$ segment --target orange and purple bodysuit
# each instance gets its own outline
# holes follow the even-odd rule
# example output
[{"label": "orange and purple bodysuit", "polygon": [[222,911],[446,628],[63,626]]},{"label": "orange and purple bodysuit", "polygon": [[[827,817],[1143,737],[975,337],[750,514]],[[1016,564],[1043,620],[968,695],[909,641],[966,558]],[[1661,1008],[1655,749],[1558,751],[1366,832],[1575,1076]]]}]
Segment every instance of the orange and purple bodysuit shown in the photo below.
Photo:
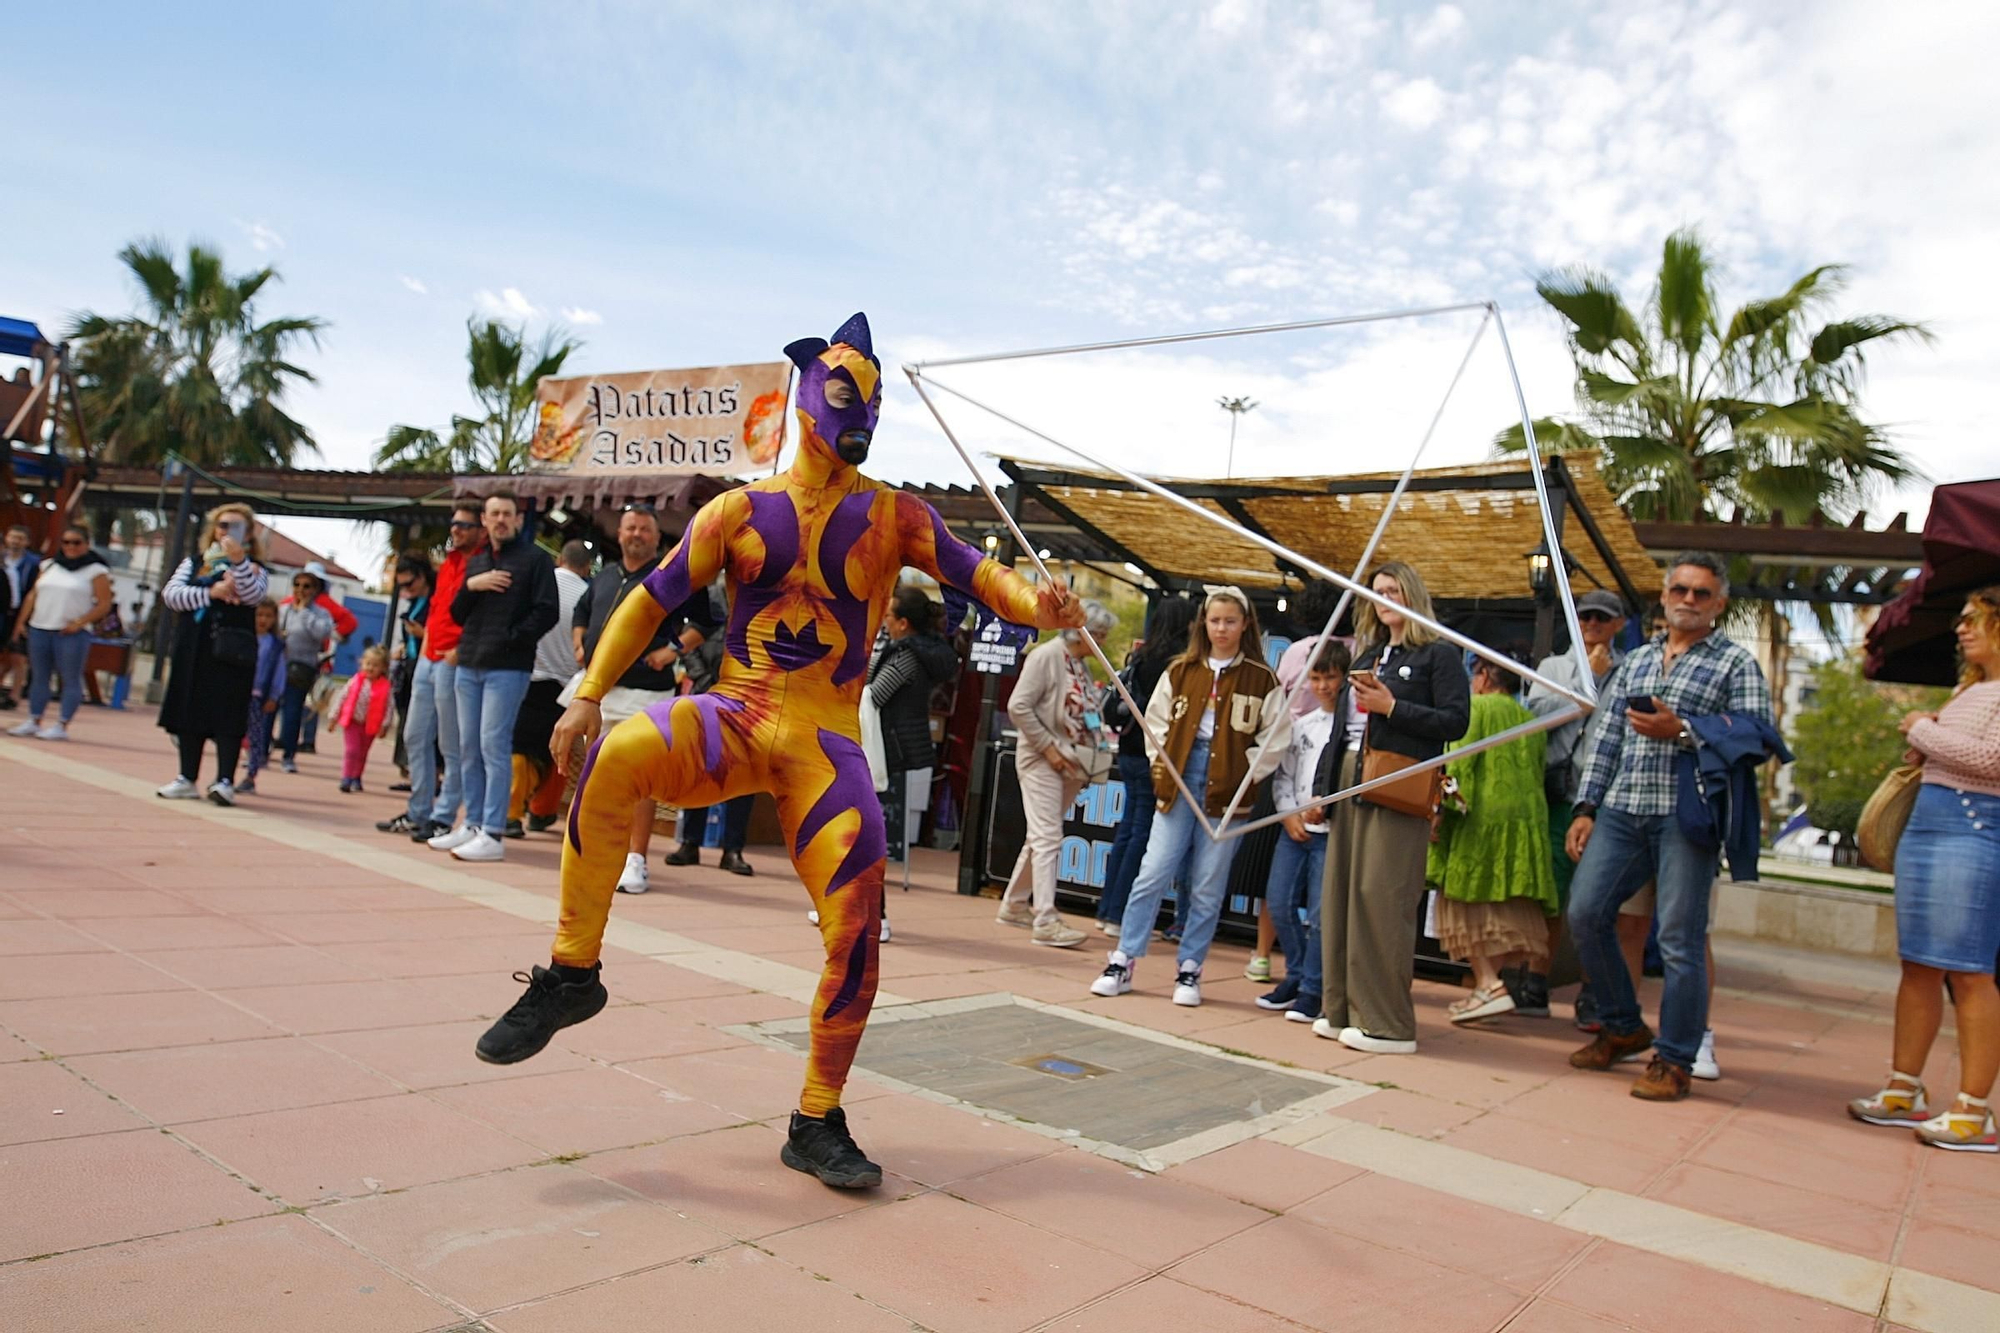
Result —
[{"label": "orange and purple bodysuit", "polygon": [[720,496],[700,510],[678,543],[645,582],[650,598],[629,597],[609,621],[576,697],[600,699],[649,642],[661,618],[721,574],[731,603],[719,681],[708,693],[660,702],[603,735],[586,757],[566,829],[555,962],[584,968],[597,961],[635,805],[642,797],[681,807],[709,806],[746,792],[773,792],[788,851],[818,913],[827,958],[811,1015],[811,1043],[801,1111],[815,1117],[836,1106],[877,989],[885,844],[882,816],[860,740],[857,710],[876,633],[906,564],[981,601],[1010,621],[1054,628],[1064,599],[1058,588],[1038,588],[951,535],[931,505],[860,474],[879,411],[881,379],[864,316],[856,315],[828,343],[812,338],[785,349],[801,370],[797,400],[802,445],[790,470]]}]

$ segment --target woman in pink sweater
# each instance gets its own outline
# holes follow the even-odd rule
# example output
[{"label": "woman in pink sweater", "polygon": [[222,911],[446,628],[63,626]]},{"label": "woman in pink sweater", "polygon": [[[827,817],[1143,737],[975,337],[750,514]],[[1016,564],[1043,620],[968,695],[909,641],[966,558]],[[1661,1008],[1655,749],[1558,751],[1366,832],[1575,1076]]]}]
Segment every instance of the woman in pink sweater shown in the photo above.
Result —
[{"label": "woman in pink sweater", "polygon": [[[1963,664],[1959,688],[1940,712],[1911,712],[1900,725],[1924,771],[1918,799],[1895,853],[1895,900],[1902,973],[1896,1008],[1892,1072],[1887,1086],[1872,1097],[1849,1103],[1850,1114],[1866,1123],[1913,1128],[1918,1141],[1947,1150],[2000,1152],[1989,1096],[2000,1068],[2000,994],[1995,985],[1996,954],[2000,954],[2000,585],[1973,593],[1955,626]],[[1956,1012],[1962,1085],[1954,1104],[1933,1116],[1921,1076],[1942,1019],[1944,982],[1948,975]]]},{"label": "woman in pink sweater", "polygon": [[343,771],[340,789],[343,793],[362,791],[362,775],[372,741],[387,730],[392,693],[386,649],[372,644],[362,655],[359,673],[349,681],[336,713],[336,727],[344,739]]}]

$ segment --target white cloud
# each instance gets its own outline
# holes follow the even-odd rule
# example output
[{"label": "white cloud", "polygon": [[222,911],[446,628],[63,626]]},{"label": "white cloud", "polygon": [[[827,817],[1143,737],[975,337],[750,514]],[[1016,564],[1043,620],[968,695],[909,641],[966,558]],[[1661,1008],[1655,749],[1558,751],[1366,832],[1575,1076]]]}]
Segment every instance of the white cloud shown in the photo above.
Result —
[{"label": "white cloud", "polygon": [[1249,24],[1255,14],[1254,0],[1218,0],[1209,9],[1204,17],[1204,25],[1211,30],[1223,35],[1231,35],[1241,31]]},{"label": "white cloud", "polygon": [[238,219],[234,223],[244,234],[256,251],[264,253],[285,247],[285,241],[277,231],[262,220],[251,222]]},{"label": "white cloud", "polygon": [[1396,84],[1380,98],[1381,110],[1388,119],[1408,129],[1417,130],[1428,129],[1443,117],[1446,106],[1446,97],[1440,86],[1427,76]]},{"label": "white cloud", "polygon": [[1456,38],[1464,27],[1465,15],[1457,5],[1447,3],[1439,5],[1430,15],[1420,21],[1412,21],[1409,26],[1409,41],[1414,48],[1421,50]]},{"label": "white cloud", "polygon": [[427,295],[429,290],[426,284],[418,278],[412,276],[399,274],[398,280],[402,286],[412,293],[419,295]]},{"label": "white cloud", "polygon": [[535,305],[517,288],[509,286],[503,289],[497,296],[489,290],[481,289],[475,293],[474,302],[481,311],[494,318],[524,321],[542,314],[541,309]]},{"label": "white cloud", "polygon": [[592,326],[602,324],[604,319],[600,312],[582,307],[564,307],[561,312],[563,319],[575,326]]}]

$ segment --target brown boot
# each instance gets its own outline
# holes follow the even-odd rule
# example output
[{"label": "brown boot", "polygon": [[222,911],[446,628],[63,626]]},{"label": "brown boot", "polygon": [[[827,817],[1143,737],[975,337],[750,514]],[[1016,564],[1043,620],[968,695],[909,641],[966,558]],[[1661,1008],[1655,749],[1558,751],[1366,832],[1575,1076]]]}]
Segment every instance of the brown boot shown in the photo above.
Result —
[{"label": "brown boot", "polygon": [[1676,1101],[1687,1098],[1690,1091],[1690,1071],[1667,1062],[1656,1054],[1652,1059],[1644,1073],[1631,1089],[1630,1096],[1651,1101]]},{"label": "brown boot", "polygon": [[1615,1034],[1608,1030],[1600,1030],[1589,1044],[1573,1052],[1568,1059],[1574,1068],[1601,1071],[1608,1070],[1625,1057],[1646,1050],[1652,1046],[1654,1039],[1653,1031],[1642,1023],[1636,1031],[1626,1034]]}]

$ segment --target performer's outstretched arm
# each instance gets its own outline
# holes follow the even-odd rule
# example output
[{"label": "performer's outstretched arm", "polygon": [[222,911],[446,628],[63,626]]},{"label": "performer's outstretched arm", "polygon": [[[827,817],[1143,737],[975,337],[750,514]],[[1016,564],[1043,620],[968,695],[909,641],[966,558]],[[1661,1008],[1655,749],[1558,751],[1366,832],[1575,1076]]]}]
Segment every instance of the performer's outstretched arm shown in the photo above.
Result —
[{"label": "performer's outstretched arm", "polygon": [[693,590],[706,588],[722,569],[728,525],[733,521],[732,504],[738,497],[733,491],[704,505],[676,544],[642,584],[649,596],[628,595],[609,618],[574,697],[578,700],[599,701],[646,650],[665,615],[685,602]]},{"label": "performer's outstretched arm", "polygon": [[953,535],[933,506],[913,495],[896,493],[896,516],[904,563],[979,600],[1006,620],[1043,629],[1075,628],[1083,624],[1082,606],[1060,578],[1037,586]]}]

